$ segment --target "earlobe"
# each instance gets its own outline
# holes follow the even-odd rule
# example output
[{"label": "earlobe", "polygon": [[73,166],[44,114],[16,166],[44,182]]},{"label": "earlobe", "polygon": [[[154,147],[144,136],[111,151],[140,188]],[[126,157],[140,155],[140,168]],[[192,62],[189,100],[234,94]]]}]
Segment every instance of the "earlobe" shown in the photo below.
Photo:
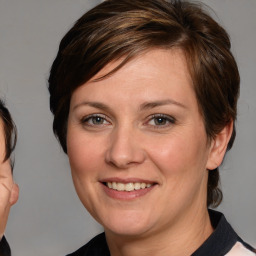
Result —
[{"label": "earlobe", "polygon": [[206,167],[209,170],[213,170],[220,166],[222,162],[226,152],[227,147],[233,131],[233,121],[232,121],[224,127],[221,131],[221,132],[217,134],[215,138],[212,140],[210,148],[210,151]]},{"label": "earlobe", "polygon": [[18,201],[19,195],[19,186],[15,183],[14,183],[12,188],[10,197],[9,202],[12,206],[13,205]]}]

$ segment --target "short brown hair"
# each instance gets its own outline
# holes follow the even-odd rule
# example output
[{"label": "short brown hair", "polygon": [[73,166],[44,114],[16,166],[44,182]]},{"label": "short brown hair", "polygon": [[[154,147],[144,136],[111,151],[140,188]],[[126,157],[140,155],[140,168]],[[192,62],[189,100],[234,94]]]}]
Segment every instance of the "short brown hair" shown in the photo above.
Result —
[{"label": "short brown hair", "polygon": [[[173,0],[168,1],[162,0],[107,0],[83,15],[63,38],[60,44],[58,53],[51,68],[49,80],[50,108],[54,115],[53,128],[55,134],[59,140],[64,152],[67,152],[66,136],[70,101],[73,91],[89,80],[105,66],[112,61],[123,58],[121,64],[110,72],[107,76],[113,73],[133,58],[153,48],[171,49],[175,47],[183,50],[185,54],[192,79],[199,107],[204,120],[206,132],[209,139],[214,138],[227,124],[236,119],[240,80],[237,65],[231,52],[229,36],[223,28],[206,13],[201,4],[195,4],[187,1]],[[216,206],[222,201],[222,193],[218,186],[219,180],[218,168],[209,172],[207,202],[208,206]],[[228,147],[230,149],[235,138],[235,124]]]},{"label": "short brown hair", "polygon": [[9,111],[8,110],[2,100],[0,100],[0,118],[3,122],[3,126],[5,141],[5,152],[4,161],[6,161],[10,156],[15,147],[17,138],[17,130],[14,122],[13,121]]}]

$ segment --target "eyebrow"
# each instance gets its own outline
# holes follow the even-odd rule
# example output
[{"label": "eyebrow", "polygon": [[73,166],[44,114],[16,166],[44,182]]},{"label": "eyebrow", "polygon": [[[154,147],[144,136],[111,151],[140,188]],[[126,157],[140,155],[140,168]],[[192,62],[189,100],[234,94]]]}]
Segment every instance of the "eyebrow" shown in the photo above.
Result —
[{"label": "eyebrow", "polygon": [[166,105],[175,105],[183,108],[187,108],[186,106],[181,103],[171,99],[165,99],[167,100],[163,100],[150,102],[143,103],[140,107],[140,110],[145,110],[150,109],[161,106]]},{"label": "eyebrow", "polygon": [[[170,99],[166,99],[166,100],[155,101],[151,102],[146,102],[140,105],[139,109],[140,111],[150,109],[161,106],[166,105],[175,105],[183,108],[187,108],[186,106],[181,103]],[[73,110],[74,110],[82,106],[88,106],[92,107],[106,111],[111,111],[111,108],[106,105],[106,104],[98,102],[96,102],[84,101],[74,106]]]},{"label": "eyebrow", "polygon": [[85,105],[100,109],[107,111],[110,111],[110,109],[106,104],[98,102],[89,102],[86,101],[82,102],[74,106],[73,110],[74,110],[82,106],[87,106]]}]

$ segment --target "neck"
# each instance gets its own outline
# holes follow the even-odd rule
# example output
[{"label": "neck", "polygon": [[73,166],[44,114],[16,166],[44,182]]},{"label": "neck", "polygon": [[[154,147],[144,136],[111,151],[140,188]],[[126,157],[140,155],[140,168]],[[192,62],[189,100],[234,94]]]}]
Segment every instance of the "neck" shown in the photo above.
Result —
[{"label": "neck", "polygon": [[201,211],[197,209],[194,212],[182,217],[184,219],[178,221],[170,228],[162,229],[160,233],[148,234],[141,235],[137,237],[127,236],[112,233],[106,229],[105,231],[108,245],[110,250],[111,256],[132,256],[136,255],[145,256],[143,255],[151,256],[155,256],[159,255],[164,256],[178,256],[191,255],[210,235],[213,231],[207,209]]}]

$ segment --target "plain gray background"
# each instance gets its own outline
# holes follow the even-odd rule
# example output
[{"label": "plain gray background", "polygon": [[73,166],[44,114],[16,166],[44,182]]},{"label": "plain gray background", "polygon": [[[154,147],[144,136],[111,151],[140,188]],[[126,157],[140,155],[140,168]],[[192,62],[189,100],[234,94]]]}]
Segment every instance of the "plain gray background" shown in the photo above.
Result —
[{"label": "plain gray background", "polygon": [[[5,99],[18,127],[19,138],[15,155],[16,160],[14,177],[20,188],[20,200],[12,209],[7,228],[6,235],[11,245],[14,256],[31,256],[64,255],[75,250],[96,234],[101,231],[101,227],[90,217],[77,198],[72,182],[67,158],[62,151],[52,133],[52,116],[49,110],[49,99],[46,83],[50,66],[57,52],[59,41],[75,21],[87,10],[101,1],[94,0],[0,0],[0,96]],[[239,102],[237,129],[237,138],[233,149],[227,156],[221,171],[224,200],[220,208],[225,214],[234,227],[245,240],[255,246],[256,240],[256,171],[255,163],[256,155],[256,88],[255,84],[256,64],[256,0],[204,0],[216,13],[214,17],[229,31],[232,41],[232,49],[239,65],[241,76],[241,94]]]}]

